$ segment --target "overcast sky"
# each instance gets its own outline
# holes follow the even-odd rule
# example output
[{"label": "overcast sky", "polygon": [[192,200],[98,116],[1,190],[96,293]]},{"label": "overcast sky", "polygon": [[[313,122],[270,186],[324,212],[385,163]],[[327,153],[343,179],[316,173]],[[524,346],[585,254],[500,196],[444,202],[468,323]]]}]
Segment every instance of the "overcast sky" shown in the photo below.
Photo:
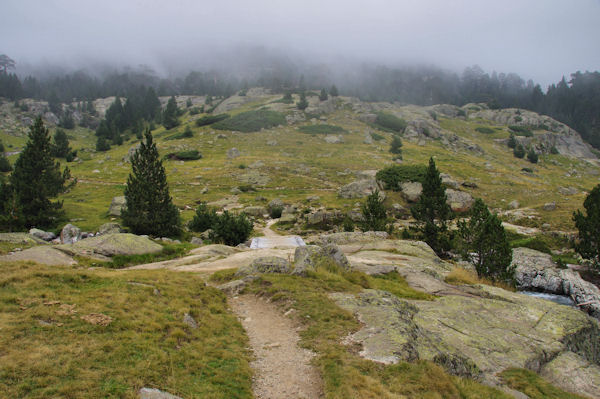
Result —
[{"label": "overcast sky", "polygon": [[342,57],[392,65],[396,63],[428,63],[459,71],[466,66],[478,64],[486,71],[515,72],[545,85],[577,70],[600,70],[600,0],[368,0],[209,0],[0,0],[0,54],[5,53],[21,64],[42,61],[79,65],[101,61],[120,64],[150,64],[162,73],[172,69],[168,57],[186,65],[207,62],[215,49],[233,49],[240,46],[253,45],[305,55],[316,62]]}]

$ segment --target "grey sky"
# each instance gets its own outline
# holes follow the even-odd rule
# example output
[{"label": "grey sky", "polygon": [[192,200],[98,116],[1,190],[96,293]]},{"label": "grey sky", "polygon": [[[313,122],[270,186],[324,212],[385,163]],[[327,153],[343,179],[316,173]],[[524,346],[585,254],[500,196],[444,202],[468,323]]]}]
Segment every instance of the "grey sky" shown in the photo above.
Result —
[{"label": "grey sky", "polygon": [[478,64],[488,71],[515,72],[545,85],[577,70],[600,70],[600,0],[508,0],[498,1],[476,0],[373,0],[365,1],[343,0],[213,0],[209,1],[175,0],[95,0],[1,0],[0,5],[0,53],[6,53],[19,63],[45,61],[79,65],[103,60],[122,64],[150,64],[163,73],[170,69],[168,58],[177,60],[175,64],[194,65],[200,62],[206,64],[216,49],[230,49],[242,45],[258,45],[305,55],[316,61],[329,61],[339,56],[376,63],[430,63],[459,71],[466,66]]}]

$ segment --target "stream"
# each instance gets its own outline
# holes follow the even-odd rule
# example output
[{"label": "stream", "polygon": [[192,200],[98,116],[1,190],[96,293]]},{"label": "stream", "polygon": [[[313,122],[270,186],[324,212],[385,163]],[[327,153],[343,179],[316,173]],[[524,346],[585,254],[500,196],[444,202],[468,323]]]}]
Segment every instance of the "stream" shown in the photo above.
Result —
[{"label": "stream", "polygon": [[530,291],[519,291],[519,293],[547,300],[563,305],[568,306],[575,307],[575,303],[570,297],[559,295],[547,293]]}]

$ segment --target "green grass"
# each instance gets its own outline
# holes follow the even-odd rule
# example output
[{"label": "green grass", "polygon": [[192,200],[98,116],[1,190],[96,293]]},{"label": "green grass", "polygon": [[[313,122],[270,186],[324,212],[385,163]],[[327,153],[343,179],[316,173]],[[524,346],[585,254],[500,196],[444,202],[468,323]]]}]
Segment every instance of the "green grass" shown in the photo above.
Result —
[{"label": "green grass", "polygon": [[330,134],[343,133],[347,133],[347,130],[341,127],[333,125],[323,124],[318,124],[316,125],[310,125],[300,126],[298,129],[300,132],[312,134]]},{"label": "green grass", "polygon": [[[78,270],[70,268],[37,266],[23,263],[0,266],[0,347],[3,351],[0,366],[0,395],[9,398],[137,398],[137,391],[142,387],[158,388],[184,398],[252,398],[250,359],[247,337],[235,316],[228,312],[225,296],[216,289],[205,286],[201,278],[194,274],[151,271]],[[104,314],[113,321],[107,326],[91,324],[80,318],[93,313]],[[192,329],[182,321],[185,313],[189,313],[198,323],[198,329]],[[153,294],[156,287],[161,295]]]},{"label": "green grass", "polygon": [[214,124],[213,127],[220,130],[228,130],[246,132],[254,132],[263,129],[267,129],[278,125],[282,125],[286,123],[286,120],[284,114],[278,112],[265,110],[258,110],[254,111],[249,111],[238,114]]},{"label": "green grass", "polygon": [[529,370],[512,368],[501,373],[500,376],[508,386],[525,394],[532,399],[585,399],[585,397],[571,393],[566,392],[553,386],[535,373]]}]

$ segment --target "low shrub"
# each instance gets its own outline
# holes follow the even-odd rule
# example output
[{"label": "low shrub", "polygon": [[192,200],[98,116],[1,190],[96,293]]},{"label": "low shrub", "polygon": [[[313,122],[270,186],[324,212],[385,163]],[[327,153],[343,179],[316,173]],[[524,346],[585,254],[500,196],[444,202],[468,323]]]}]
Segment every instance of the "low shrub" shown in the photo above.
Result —
[{"label": "low shrub", "polygon": [[255,110],[241,113],[229,118],[221,120],[213,125],[215,129],[224,130],[232,130],[244,132],[252,132],[259,131],[264,128],[267,129],[278,125],[282,125],[286,123],[286,120],[284,114],[278,112],[266,110]]},{"label": "low shrub", "polygon": [[220,114],[218,115],[207,115],[200,118],[196,120],[196,125],[200,127],[201,126],[211,125],[218,122],[222,121],[230,117],[230,115],[228,114]]},{"label": "low shrub", "polygon": [[244,213],[237,215],[232,214],[225,210],[221,215],[218,216],[212,226],[213,233],[211,235],[211,240],[215,242],[220,242],[226,245],[235,246],[246,241],[253,229],[253,224]]},{"label": "low shrub", "polygon": [[343,128],[338,126],[325,124],[318,124],[316,125],[308,125],[299,127],[298,130],[301,132],[311,134],[325,134],[344,133],[348,132]]},{"label": "low shrub", "polygon": [[272,219],[280,218],[282,214],[283,210],[283,206],[274,206],[269,209],[269,214]]},{"label": "low shrub", "polygon": [[402,133],[406,129],[407,125],[406,121],[391,114],[383,112],[379,112],[375,121],[374,126],[384,131]]},{"label": "low shrub", "polygon": [[515,125],[511,125],[510,124],[509,129],[517,135],[520,136],[528,137],[532,137],[534,135],[533,134],[530,127],[526,126]]},{"label": "low shrub", "polygon": [[216,210],[207,206],[206,202],[201,202],[198,206],[196,210],[196,214],[190,222],[189,221],[188,227],[191,231],[198,232],[203,232],[211,228],[215,222],[217,218]]},{"label": "low shrub", "polygon": [[428,168],[424,165],[394,165],[377,172],[376,176],[377,180],[384,182],[385,189],[390,189],[394,191],[400,191],[400,184],[404,182],[408,182],[412,181],[417,182],[423,182]]},{"label": "low shrub", "polygon": [[491,134],[495,133],[495,129],[487,127],[481,126],[477,127],[476,126],[475,130],[480,133],[487,134]]},{"label": "low shrub", "polygon": [[200,152],[196,150],[190,150],[186,151],[182,151],[168,154],[164,157],[171,160],[180,160],[184,161],[193,160],[197,160],[202,158],[202,154],[198,153]]}]

